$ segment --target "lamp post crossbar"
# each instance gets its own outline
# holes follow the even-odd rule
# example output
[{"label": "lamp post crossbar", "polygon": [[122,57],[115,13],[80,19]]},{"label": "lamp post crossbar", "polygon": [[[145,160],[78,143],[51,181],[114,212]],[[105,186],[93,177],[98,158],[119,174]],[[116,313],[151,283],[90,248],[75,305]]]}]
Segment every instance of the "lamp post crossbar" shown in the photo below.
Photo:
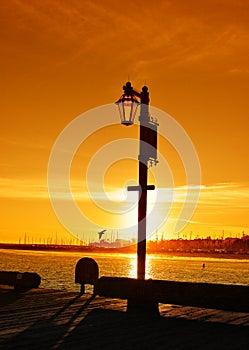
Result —
[{"label": "lamp post crossbar", "polygon": [[155,185],[147,185],[147,187],[145,188],[141,188],[141,186],[128,186],[127,189],[129,191],[136,191],[141,192],[143,190],[155,190]]}]

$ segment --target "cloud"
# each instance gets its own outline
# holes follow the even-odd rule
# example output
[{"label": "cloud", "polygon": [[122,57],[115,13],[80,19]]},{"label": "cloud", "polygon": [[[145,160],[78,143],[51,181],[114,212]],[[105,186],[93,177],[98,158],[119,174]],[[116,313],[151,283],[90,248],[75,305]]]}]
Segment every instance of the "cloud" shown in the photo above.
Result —
[{"label": "cloud", "polygon": [[18,50],[25,56],[40,55],[56,62],[57,66],[69,65],[73,62],[84,64],[98,64],[99,60],[108,64],[109,58],[115,56],[116,60],[113,64],[130,63],[128,69],[134,78],[138,74],[147,76],[146,71],[150,70],[153,65],[159,65],[166,68],[191,66],[209,60],[214,62],[229,60],[233,66],[237,63],[231,57],[237,57],[241,51],[245,50],[245,44],[248,40],[248,27],[243,19],[246,5],[236,4],[232,1],[223,2],[219,7],[214,0],[202,5],[193,0],[184,5],[184,1],[158,1],[157,6],[139,1],[132,5],[133,12],[129,6],[125,7],[122,3],[91,1],[69,1],[54,1],[30,2],[19,0],[10,0],[5,7],[6,15],[6,28],[9,33],[13,32],[8,49],[13,50]]},{"label": "cloud", "polygon": [[12,147],[18,149],[21,147],[22,148],[26,148],[36,150],[44,150],[49,151],[50,149],[50,148],[47,144],[46,146],[45,140],[43,143],[33,142],[26,138],[18,138],[8,137],[8,138],[0,136],[0,141],[1,147],[8,146],[8,147]]},{"label": "cloud", "polygon": [[199,204],[204,205],[210,207],[214,207],[225,208],[232,207],[249,209],[249,188],[248,184],[230,183],[220,183],[208,186],[203,186],[201,193]]},{"label": "cloud", "polygon": [[9,178],[0,178],[0,198],[23,199],[43,199],[48,198],[47,190],[47,186],[41,184],[40,181],[35,181],[34,179],[24,180]]},{"label": "cloud", "polygon": [[[199,207],[205,206],[206,209],[215,207],[220,208],[236,207],[249,209],[249,185],[236,183],[217,183],[210,185],[202,185],[200,198],[198,203]],[[32,199],[48,198],[48,192],[47,185],[42,184],[40,180],[34,178],[25,180],[6,178],[0,178],[0,197],[5,198],[34,198]],[[77,201],[87,201],[91,198],[97,201],[116,201],[118,206],[119,201],[124,204],[126,201],[132,203],[137,203],[138,196],[138,192],[127,192],[125,188],[118,188],[110,185],[105,188],[106,192],[94,191],[90,193],[87,192],[86,184],[82,181],[74,181],[71,186],[72,195]],[[173,188],[158,188],[154,191],[148,192],[148,201],[150,205],[168,205],[172,203],[175,206],[182,205],[186,199],[186,193],[189,192],[188,202],[192,204],[192,200],[199,189],[195,186],[180,186]],[[58,184],[58,198],[64,200],[68,200],[71,195],[65,192],[65,189]]]}]

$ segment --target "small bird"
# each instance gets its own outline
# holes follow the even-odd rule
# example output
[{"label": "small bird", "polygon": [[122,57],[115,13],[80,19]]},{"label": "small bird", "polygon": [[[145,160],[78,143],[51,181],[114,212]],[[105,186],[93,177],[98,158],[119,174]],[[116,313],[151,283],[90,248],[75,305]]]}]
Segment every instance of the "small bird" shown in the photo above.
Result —
[{"label": "small bird", "polygon": [[106,229],[103,230],[99,232],[98,231],[99,239],[100,240],[102,236],[106,231]]}]

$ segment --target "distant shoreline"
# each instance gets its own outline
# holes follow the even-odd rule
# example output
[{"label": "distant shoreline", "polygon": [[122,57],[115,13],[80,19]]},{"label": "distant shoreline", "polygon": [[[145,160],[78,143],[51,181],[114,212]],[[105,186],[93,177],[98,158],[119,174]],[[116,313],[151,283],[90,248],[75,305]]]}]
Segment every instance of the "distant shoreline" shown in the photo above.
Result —
[{"label": "distant shoreline", "polygon": [[[22,244],[0,243],[0,249],[12,250],[33,251],[65,252],[72,252],[95,253],[104,253],[127,254],[132,254],[136,253],[136,245],[126,247],[114,248],[105,248],[89,246],[64,245],[32,244]],[[147,255],[162,255],[174,257],[188,257],[211,258],[232,259],[245,260],[249,260],[249,255],[248,253],[211,251],[205,251],[197,250],[199,251],[190,250],[192,251],[180,250],[162,250],[160,251],[147,251]]]}]

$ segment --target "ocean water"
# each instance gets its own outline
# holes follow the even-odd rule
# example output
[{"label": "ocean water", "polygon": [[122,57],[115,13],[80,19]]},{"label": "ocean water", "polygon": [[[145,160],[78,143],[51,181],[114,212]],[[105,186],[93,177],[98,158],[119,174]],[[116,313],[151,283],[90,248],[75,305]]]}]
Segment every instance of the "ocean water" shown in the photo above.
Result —
[{"label": "ocean water", "polygon": [[[41,283],[40,287],[66,291],[79,291],[80,287],[74,283],[74,276],[75,266],[78,260],[83,257],[91,257],[99,264],[100,276],[136,277],[136,255],[130,254],[93,253],[57,252],[6,250],[0,250],[0,251],[0,270],[24,272],[37,272],[41,277]],[[233,259],[186,257],[178,257],[163,255],[147,255],[147,263],[146,268],[147,274],[146,278],[159,279],[177,281],[200,282],[212,283],[249,285],[249,259],[241,260]],[[202,267],[205,262],[205,268]]]}]

